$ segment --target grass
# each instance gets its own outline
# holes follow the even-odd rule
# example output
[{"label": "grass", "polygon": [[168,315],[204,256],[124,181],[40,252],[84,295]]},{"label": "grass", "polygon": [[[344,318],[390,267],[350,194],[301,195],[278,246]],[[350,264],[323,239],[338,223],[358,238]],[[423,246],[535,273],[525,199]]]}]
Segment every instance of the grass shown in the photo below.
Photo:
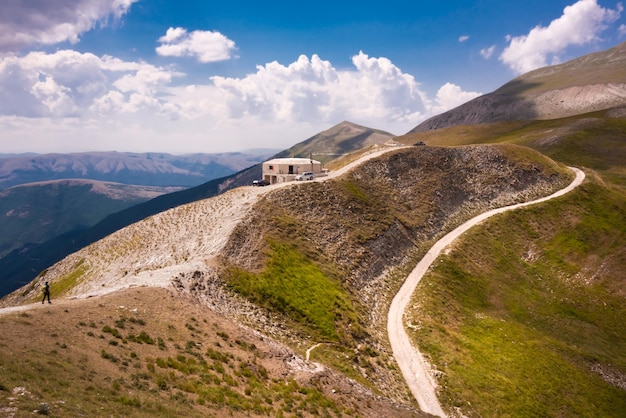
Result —
[{"label": "grass", "polygon": [[598,369],[623,377],[626,372],[626,306],[623,302],[624,283],[623,262],[626,257],[626,206],[623,194],[592,181],[566,197],[540,206],[500,216],[469,232],[448,256],[441,257],[414,297],[420,309],[410,320],[420,326],[412,333],[414,339],[443,373],[441,397],[446,406],[460,408],[466,416],[621,416],[626,409],[626,400],[621,389],[604,380]]},{"label": "grass", "polygon": [[[273,362],[266,358],[269,351],[262,339],[250,340],[236,328],[226,330],[208,320],[199,309],[189,317],[190,307],[183,304],[171,305],[171,296],[160,290],[151,290],[150,295],[156,298],[156,306],[149,312],[135,313],[133,317],[109,315],[114,309],[102,298],[98,307],[85,308],[75,304],[69,309],[54,306],[32,312],[25,316],[0,316],[0,331],[12,334],[12,345],[0,343],[0,406],[11,406],[15,417],[29,416],[43,404],[47,405],[51,416],[191,416],[317,416],[340,417],[347,406],[325,395],[322,387],[284,375],[272,375]],[[112,307],[141,301],[140,291],[133,291],[126,299],[112,302]],[[83,318],[87,316],[101,318],[96,328]],[[193,331],[181,325],[179,320],[194,324]],[[157,347],[156,340],[168,341],[167,346]],[[176,314],[168,318],[165,314],[170,310]],[[276,359],[282,366],[282,356]],[[133,335],[146,336],[137,339]]]},{"label": "grass", "polygon": [[271,252],[265,269],[259,273],[254,273],[235,268],[231,269],[225,277],[232,289],[258,304],[271,308],[301,324],[324,340],[337,341],[345,338],[346,328],[350,322],[356,322],[355,310],[338,280],[325,274],[318,266],[305,256],[297,248],[284,244],[270,243]]}]

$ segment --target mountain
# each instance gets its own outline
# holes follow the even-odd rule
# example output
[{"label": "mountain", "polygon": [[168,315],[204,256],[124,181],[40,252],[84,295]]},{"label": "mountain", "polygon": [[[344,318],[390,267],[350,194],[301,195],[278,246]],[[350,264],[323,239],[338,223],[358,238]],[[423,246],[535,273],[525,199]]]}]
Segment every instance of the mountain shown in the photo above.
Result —
[{"label": "mountain", "polygon": [[394,135],[387,132],[362,126],[350,122],[344,121],[311,137],[304,141],[295,145],[289,149],[277,154],[276,158],[287,157],[299,157],[306,158],[311,157],[323,163],[326,163],[339,157],[376,144],[383,144],[394,139]]},{"label": "mountain", "polygon": [[171,187],[139,186],[80,179],[67,179],[14,186],[0,191],[0,229],[3,233],[0,237],[0,256],[4,256],[11,251],[25,245],[34,245],[48,240],[73,230],[84,230],[94,225],[108,215],[166,193],[170,193],[181,188]]},{"label": "mountain", "polygon": [[[207,182],[189,189],[167,194],[109,215],[93,226],[84,230],[72,230],[39,244],[18,248],[0,259],[0,297],[29,282],[41,271],[67,255],[104,237],[130,224],[160,212],[183,204],[210,197],[239,186],[248,185],[261,176],[261,164],[259,163],[234,174]],[[303,156],[299,153],[324,153],[330,150],[341,150],[346,153],[358,150],[364,145],[385,143],[394,137],[390,134],[346,122],[342,123],[304,141],[305,146],[298,144],[287,150],[275,155],[275,157],[294,156]]]},{"label": "mountain", "polygon": [[256,150],[258,151],[224,153],[218,154],[192,154],[179,156],[161,153],[85,152],[87,153],[3,156],[0,160],[0,188],[5,188],[20,184],[43,181],[73,178],[95,180],[147,186],[172,186],[189,187],[198,185],[215,178],[227,176],[264,160],[275,152],[271,150]]},{"label": "mountain", "polygon": [[609,49],[581,57],[559,65],[549,66],[532,71],[514,79],[493,92],[479,97],[445,113],[432,117],[414,128],[411,132],[421,132],[453,126],[492,123],[505,121],[554,119],[622,106],[626,106],[626,42]]},{"label": "mountain", "polygon": [[142,153],[95,152],[68,154],[28,154],[0,156],[0,230],[4,231],[0,239],[0,256],[5,257],[11,250],[30,248],[66,233],[76,234],[94,225],[109,215],[160,195],[203,183],[211,179],[231,174],[264,160],[270,154],[269,150],[252,150],[244,153],[196,154],[177,156],[161,153]]},{"label": "mountain", "polygon": [[[165,211],[128,226],[72,254],[42,272],[36,280],[3,299],[4,306],[39,301],[41,283],[50,281],[54,303],[28,315],[27,322],[39,323],[42,315],[67,315],[57,319],[73,331],[54,331],[49,343],[25,357],[36,358],[54,345],[69,365],[58,379],[70,377],[75,364],[84,369],[56,392],[54,408],[61,415],[69,411],[84,412],[94,407],[114,408],[89,393],[110,393],[110,402],[149,406],[168,396],[187,415],[216,415],[250,411],[258,393],[285,387],[294,378],[294,393],[327,393],[326,397],[352,408],[333,415],[391,416],[390,404],[408,416],[422,416],[407,393],[384,333],[386,305],[416,259],[427,251],[428,243],[468,218],[488,208],[543,196],[570,183],[570,171],[538,153],[518,146],[481,146],[450,148],[389,146],[344,174],[331,172],[327,180],[265,187],[243,187]],[[1,358],[11,359],[3,384],[13,388],[25,361],[8,353],[10,343],[0,346]],[[25,326],[18,315],[7,316],[1,332],[18,336],[40,326]],[[259,407],[295,412],[281,397],[259,398]],[[306,405],[315,405],[321,416],[333,405],[318,394]],[[282,344],[293,350],[280,357],[282,368],[268,366]],[[36,382],[25,386],[39,403],[45,401]],[[214,359],[231,351],[240,346],[233,359],[216,364]],[[195,311],[180,306],[189,297],[197,303]],[[229,379],[238,396],[225,396]],[[136,417],[140,411],[126,407],[123,412]],[[105,370],[117,386],[100,378]],[[78,376],[91,377],[89,390]],[[58,387],[55,372],[47,383]],[[369,406],[376,402],[382,407],[376,411]],[[301,414],[314,415],[308,407]],[[305,361],[306,352],[315,363]]]}]

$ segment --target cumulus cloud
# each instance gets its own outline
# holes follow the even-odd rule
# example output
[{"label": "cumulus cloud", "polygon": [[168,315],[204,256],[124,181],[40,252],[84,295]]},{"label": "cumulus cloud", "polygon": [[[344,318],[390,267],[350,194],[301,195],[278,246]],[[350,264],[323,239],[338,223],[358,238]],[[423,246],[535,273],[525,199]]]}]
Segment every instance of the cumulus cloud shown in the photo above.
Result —
[{"label": "cumulus cloud", "polygon": [[389,120],[397,122],[413,120],[426,111],[426,100],[413,76],[404,73],[386,58],[371,58],[361,52],[351,58],[356,70],[337,70],[330,63],[314,55],[310,59],[303,55],[295,62],[286,66],[273,62],[257,68],[257,72],[240,79],[212,77],[216,87],[228,93],[229,108],[233,116],[254,115],[269,117],[275,120],[289,120],[304,121],[313,119],[329,121],[346,119],[358,122]]},{"label": "cumulus cloud", "polygon": [[0,2],[0,52],[10,52],[34,45],[49,45],[67,41],[77,43],[81,34],[92,29],[99,24],[105,26],[110,18],[117,19],[122,17],[136,0],[31,0],[27,2],[21,1],[4,1]]},{"label": "cumulus cloud", "polygon": [[461,89],[461,87],[451,83],[446,83],[438,90],[435,99],[436,105],[431,108],[431,113],[438,114],[456,107],[481,95],[479,92],[466,92]]},{"label": "cumulus cloud", "polygon": [[480,52],[481,56],[485,59],[489,59],[492,55],[495,50],[496,45],[492,45],[492,46],[485,48],[481,49]]},{"label": "cumulus cloud", "polygon": [[235,42],[229,39],[221,33],[214,31],[202,31],[198,30],[190,33],[185,29],[180,27],[174,28],[169,27],[165,35],[158,39],[162,45],[156,48],[156,52],[162,56],[173,56],[178,57],[187,56],[194,57],[201,62],[206,63],[226,60],[231,58],[235,48]]},{"label": "cumulus cloud", "polygon": [[[102,110],[100,102],[108,102],[107,110],[114,110],[114,103],[118,108],[137,109],[139,104],[156,103],[163,100],[157,96],[179,73],[141,62],[126,62],[109,56],[99,57],[89,53],[81,53],[71,50],[61,50],[54,53],[32,52],[22,57],[8,56],[0,59],[0,115],[11,115],[29,117],[67,117],[84,116],[92,109]],[[135,106],[129,106],[134,100]]]},{"label": "cumulus cloud", "polygon": [[458,38],[458,41],[462,43],[463,42],[467,41],[470,37],[467,35],[463,35]]},{"label": "cumulus cloud", "polygon": [[618,29],[618,31],[620,38],[625,37],[626,35],[626,26],[625,24],[621,24]]},{"label": "cumulus cloud", "polygon": [[[213,77],[204,84],[184,85],[184,75],[170,68],[67,50],[52,53],[32,52],[22,57],[12,56],[0,57],[0,139],[3,149],[10,150],[9,141],[24,136],[35,138],[40,135],[57,144],[66,144],[71,136],[85,145],[83,149],[93,149],[101,140],[110,149],[155,149],[151,142],[158,138],[171,144],[161,144],[159,148],[188,152],[197,151],[203,145],[214,152],[218,144],[231,150],[256,147],[261,140],[265,146],[287,147],[344,119],[396,133],[404,133],[426,118],[449,109],[475,97],[478,93],[464,91],[458,86],[448,83],[439,90],[435,98],[428,98],[412,75],[405,73],[388,59],[371,57],[361,51],[352,58],[353,68],[338,69],[318,56],[301,56],[287,66],[274,61],[256,68],[256,72],[240,78]],[[169,32],[170,40],[187,35]],[[36,150],[42,151],[41,144],[37,144]],[[251,144],[250,131],[255,135]]]},{"label": "cumulus cloud", "polygon": [[508,37],[509,46],[503,51],[499,58],[502,62],[508,66],[518,75],[546,65],[560,62],[559,55],[568,47],[574,45],[582,45],[590,43],[599,39],[599,34],[607,28],[609,24],[619,19],[622,9],[621,4],[614,10],[601,7],[596,0],[581,0],[564,8],[562,16],[552,21],[547,27],[537,26],[525,35]]}]

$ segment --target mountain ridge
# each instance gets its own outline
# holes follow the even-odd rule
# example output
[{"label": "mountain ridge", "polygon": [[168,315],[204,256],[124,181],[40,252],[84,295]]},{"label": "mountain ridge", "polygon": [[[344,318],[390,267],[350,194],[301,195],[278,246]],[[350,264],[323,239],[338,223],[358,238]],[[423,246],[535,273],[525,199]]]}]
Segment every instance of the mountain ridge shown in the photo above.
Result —
[{"label": "mountain ridge", "polygon": [[609,49],[585,56],[560,64],[541,68],[519,76],[492,92],[479,97],[448,111],[424,121],[408,133],[414,133],[454,126],[483,124],[506,121],[556,119],[626,105],[626,42]]},{"label": "mountain ridge", "polygon": [[175,186],[186,187],[195,186],[210,180],[235,173],[259,162],[276,151],[236,152],[228,153],[175,155],[164,153],[111,152],[58,153],[29,155],[5,156],[0,159],[0,189],[16,185],[41,181],[77,178],[150,186]]}]

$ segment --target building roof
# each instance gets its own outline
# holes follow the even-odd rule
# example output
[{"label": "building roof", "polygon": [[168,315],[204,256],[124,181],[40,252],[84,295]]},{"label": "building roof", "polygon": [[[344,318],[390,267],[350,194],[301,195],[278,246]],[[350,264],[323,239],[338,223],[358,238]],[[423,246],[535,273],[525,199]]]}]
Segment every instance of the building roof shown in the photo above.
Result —
[{"label": "building roof", "polygon": [[302,164],[321,164],[321,162],[319,161],[308,158],[276,158],[264,162],[264,164],[270,163],[278,165],[281,164],[299,165]]}]

